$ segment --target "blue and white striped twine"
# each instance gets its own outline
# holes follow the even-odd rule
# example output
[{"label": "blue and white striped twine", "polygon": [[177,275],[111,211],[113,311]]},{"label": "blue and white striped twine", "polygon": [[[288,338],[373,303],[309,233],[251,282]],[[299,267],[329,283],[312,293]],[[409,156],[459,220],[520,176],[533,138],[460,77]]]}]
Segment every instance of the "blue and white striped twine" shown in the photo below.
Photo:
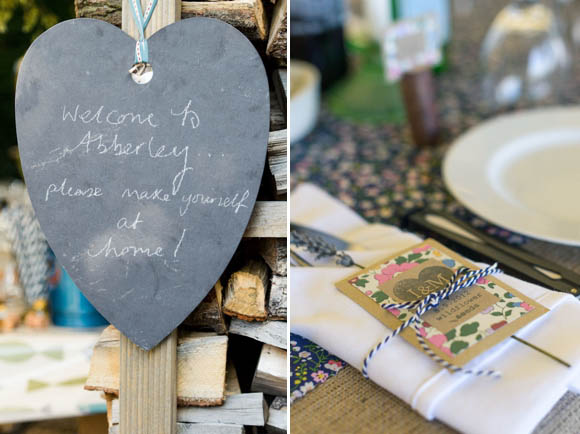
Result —
[{"label": "blue and white striped twine", "polygon": [[150,0],[144,14],[142,13],[141,0],[131,0],[130,2],[133,15],[136,26],[139,32],[139,39],[136,44],[135,59],[135,63],[148,63],[149,60],[148,55],[148,47],[147,40],[145,37],[145,30],[150,20],[158,0]]},{"label": "blue and white striped twine", "polygon": [[389,335],[376,345],[368,354],[363,363],[362,373],[365,378],[368,378],[368,367],[369,363],[375,354],[392,338],[396,336],[409,326],[413,325],[415,330],[418,341],[423,350],[434,360],[440,365],[454,373],[458,372],[478,376],[500,377],[502,375],[498,371],[492,370],[480,370],[464,369],[448,362],[440,357],[432,351],[419,331],[420,321],[423,314],[436,307],[443,301],[459,290],[472,286],[478,279],[491,274],[498,274],[502,272],[497,267],[497,262],[491,266],[484,269],[474,270],[464,267],[457,269],[446,286],[442,289],[432,293],[420,300],[398,304],[392,304],[381,303],[382,309],[411,309],[416,308],[416,312],[412,316]]}]

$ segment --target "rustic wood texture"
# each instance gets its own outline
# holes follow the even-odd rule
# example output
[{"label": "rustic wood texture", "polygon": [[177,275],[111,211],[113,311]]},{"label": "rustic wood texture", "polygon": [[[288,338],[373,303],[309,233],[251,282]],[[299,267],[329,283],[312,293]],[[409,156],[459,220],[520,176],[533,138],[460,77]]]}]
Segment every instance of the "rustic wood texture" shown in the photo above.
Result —
[{"label": "rustic wood texture", "polygon": [[224,1],[182,1],[182,18],[188,18],[194,16],[200,16],[216,18],[226,22],[237,28],[250,39],[257,40],[266,40],[269,28],[268,21],[262,0],[228,0]]},{"label": "rustic wood texture", "polygon": [[[223,404],[225,393],[225,373],[228,337],[212,333],[183,332],[178,338],[177,347],[177,404],[182,405],[205,406],[219,405]],[[93,351],[89,373],[84,388],[88,390],[99,390],[115,395],[119,395],[120,375],[119,355],[120,351],[120,332],[110,325],[101,335]],[[157,374],[161,373],[165,375],[164,371],[158,370]]]},{"label": "rustic wood texture", "polygon": [[285,238],[287,235],[287,203],[284,201],[258,201],[255,206],[249,223],[244,234],[244,238]]},{"label": "rustic wood texture", "polygon": [[269,274],[268,267],[262,259],[257,260],[251,259],[240,270],[235,272],[230,276],[224,297],[223,312],[227,315],[232,316],[249,321],[263,321],[267,318],[266,303],[266,295],[269,285]]},{"label": "rustic wood texture", "polygon": [[121,0],[74,0],[76,18],[92,18],[102,20],[121,28],[122,23],[122,13]]},{"label": "rustic wood texture", "polygon": [[267,157],[270,170],[271,173],[274,178],[275,189],[277,195],[285,195],[287,192],[287,130],[280,130],[278,131],[270,132],[269,136]]},{"label": "rustic wood texture", "polygon": [[229,333],[249,337],[260,342],[272,345],[282,349],[287,349],[287,323],[281,321],[249,322],[234,318],[230,325]]},{"label": "rustic wood texture", "polygon": [[212,330],[219,334],[225,334],[227,331],[227,327],[224,316],[222,312],[222,308],[223,288],[222,283],[218,281],[212,290],[208,294],[202,302],[184,321],[183,324],[191,327],[197,330]]},{"label": "rustic wood texture", "polygon": [[287,278],[288,277],[274,274],[272,275],[270,289],[267,306],[268,316],[269,319],[286,320],[287,316]]},{"label": "rustic wood texture", "polygon": [[[177,422],[184,423],[202,423],[231,424],[253,426],[264,426],[268,417],[268,407],[264,399],[263,393],[248,393],[234,395],[229,397],[222,406],[214,407],[179,407],[177,411]],[[119,410],[119,401],[115,399],[112,403],[112,414],[111,416],[112,424],[118,424],[120,415]]]},{"label": "rustic wood texture", "polygon": [[266,54],[273,57],[281,60],[285,64],[286,60],[287,34],[287,0],[280,0],[275,4],[272,16],[269,33],[267,46],[266,50]]},{"label": "rustic wood texture", "polygon": [[252,384],[252,391],[261,392],[268,394],[280,396],[286,395],[286,389],[288,373],[286,360],[287,352],[279,348],[264,343],[260,356]]},{"label": "rustic wood texture", "polygon": [[283,275],[287,275],[287,240],[279,238],[272,238],[270,239],[266,239],[260,240],[259,249],[260,254],[269,267],[273,274]]},{"label": "rustic wood texture", "polygon": [[270,434],[281,434],[287,432],[287,397],[279,397],[281,396],[275,398],[271,405],[269,409],[269,414],[268,419],[266,425],[266,432]]}]

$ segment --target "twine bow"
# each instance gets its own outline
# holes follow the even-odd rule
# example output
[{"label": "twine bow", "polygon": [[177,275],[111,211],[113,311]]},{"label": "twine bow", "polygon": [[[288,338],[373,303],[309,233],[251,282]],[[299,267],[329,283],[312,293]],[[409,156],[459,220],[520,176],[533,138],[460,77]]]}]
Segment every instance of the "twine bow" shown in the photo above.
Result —
[{"label": "twine bow", "polygon": [[472,286],[478,279],[491,274],[498,274],[502,272],[498,268],[496,263],[484,269],[474,270],[464,267],[457,269],[445,287],[440,290],[430,293],[424,298],[420,300],[398,304],[396,303],[381,303],[381,307],[386,310],[393,309],[416,309],[414,314],[380,342],[375,347],[370,350],[363,363],[362,373],[365,378],[368,378],[368,365],[374,355],[392,338],[396,336],[409,326],[413,325],[415,330],[418,341],[423,350],[434,360],[439,364],[453,372],[460,372],[477,376],[483,376],[500,377],[501,375],[498,371],[490,370],[480,370],[464,369],[448,362],[437,355],[432,350],[427,344],[420,332],[421,317],[430,310],[439,306],[442,301],[449,298],[453,294],[464,288]]},{"label": "twine bow", "polygon": [[145,30],[152,16],[158,0],[150,0],[144,14],[142,13],[141,0],[131,0],[130,2],[133,15],[136,26],[139,32],[139,39],[136,43],[135,58],[135,64],[145,63],[149,63],[148,54],[148,47],[147,40],[145,37]]}]

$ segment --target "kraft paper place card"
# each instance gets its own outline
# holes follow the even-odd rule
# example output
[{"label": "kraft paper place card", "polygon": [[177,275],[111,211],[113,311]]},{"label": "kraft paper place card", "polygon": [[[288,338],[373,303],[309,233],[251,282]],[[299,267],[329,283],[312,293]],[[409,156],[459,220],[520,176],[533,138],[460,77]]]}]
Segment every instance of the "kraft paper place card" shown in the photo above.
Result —
[{"label": "kraft paper place card", "polygon": [[[422,316],[420,332],[433,351],[446,361],[461,367],[480,354],[509,337],[534,320],[546,313],[548,309],[509,286],[490,276],[478,280],[473,286],[461,290]],[[337,288],[393,331],[413,314],[415,309],[383,309],[379,303],[402,303],[421,299],[430,293],[442,289],[457,269],[463,266],[473,269],[479,268],[434,240],[428,239],[419,244],[357,272],[336,284]],[[414,326],[409,326],[401,334],[405,339],[422,351],[415,334]]]}]

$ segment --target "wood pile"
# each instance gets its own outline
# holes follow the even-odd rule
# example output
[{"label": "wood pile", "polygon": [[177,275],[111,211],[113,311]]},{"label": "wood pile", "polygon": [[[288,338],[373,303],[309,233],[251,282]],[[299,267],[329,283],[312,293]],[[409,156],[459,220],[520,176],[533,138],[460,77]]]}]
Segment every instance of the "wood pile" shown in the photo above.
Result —
[{"label": "wood pile", "polygon": [[[234,26],[248,37],[262,56],[270,79],[270,136],[263,180],[254,211],[241,244],[224,274],[204,300],[179,327],[177,345],[177,433],[201,433],[286,432],[287,334],[287,244],[287,160],[286,107],[286,0],[213,0],[209,1],[181,1],[181,17],[203,16],[220,19]],[[119,433],[119,369],[120,333],[113,327],[107,327],[94,349],[90,371],[85,388],[104,392],[108,409],[109,433]],[[74,0],[77,17],[102,19],[121,28],[122,21],[122,0]]]}]

